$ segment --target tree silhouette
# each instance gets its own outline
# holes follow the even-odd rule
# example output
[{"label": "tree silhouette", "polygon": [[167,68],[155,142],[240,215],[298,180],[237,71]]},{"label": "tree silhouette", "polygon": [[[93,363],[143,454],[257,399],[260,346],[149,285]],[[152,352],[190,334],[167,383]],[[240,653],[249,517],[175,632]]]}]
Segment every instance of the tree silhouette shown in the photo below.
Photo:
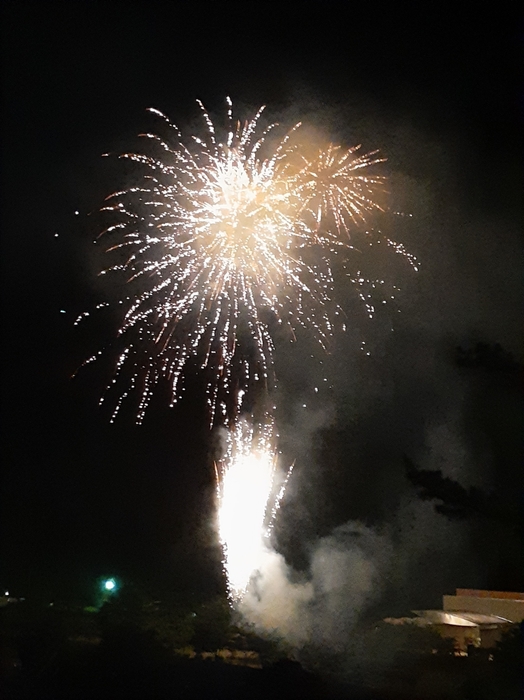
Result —
[{"label": "tree silhouette", "polygon": [[467,489],[458,482],[443,475],[441,470],[428,470],[420,469],[405,455],[404,460],[406,471],[406,476],[417,490],[419,497],[423,500],[435,500],[440,502],[435,505],[435,510],[451,519],[461,520],[472,517],[487,518],[510,523],[512,519],[497,502],[493,494],[487,494],[474,486]]},{"label": "tree silhouette", "polygon": [[467,432],[474,435],[479,433],[490,438],[490,448],[493,452],[498,477],[494,493],[488,493],[476,487],[465,488],[459,481],[444,476],[441,470],[426,470],[420,468],[405,455],[404,460],[406,477],[412,483],[421,499],[435,501],[435,511],[455,521],[473,518],[495,521],[517,528],[520,523],[519,514],[511,503],[518,488],[516,480],[521,469],[516,463],[522,454],[522,440],[515,442],[514,425],[515,411],[521,410],[521,403],[512,403],[522,392],[522,365],[499,344],[489,344],[480,342],[470,349],[455,348],[454,362],[458,368],[473,373],[467,415]]},{"label": "tree silhouette", "polygon": [[490,344],[479,342],[473,348],[467,349],[460,347],[456,347],[455,362],[459,367],[475,369],[483,369],[489,372],[497,372],[505,374],[518,374],[522,369],[521,365],[515,360],[512,354],[507,351],[499,344]]}]

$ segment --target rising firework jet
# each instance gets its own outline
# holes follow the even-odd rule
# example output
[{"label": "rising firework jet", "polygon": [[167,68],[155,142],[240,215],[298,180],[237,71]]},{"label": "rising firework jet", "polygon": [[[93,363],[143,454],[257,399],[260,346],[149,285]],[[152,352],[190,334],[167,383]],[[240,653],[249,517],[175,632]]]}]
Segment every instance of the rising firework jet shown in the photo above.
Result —
[{"label": "rising firework jet", "polygon": [[[378,198],[384,187],[384,178],[372,172],[381,159],[375,152],[359,155],[359,146],[346,150],[338,146],[315,147],[299,139],[300,123],[279,139],[275,123],[264,129],[259,126],[263,108],[249,121],[235,123],[229,99],[227,124],[221,139],[203,105],[204,134],[184,140],[179,130],[158,110],[149,110],[163,122],[167,137],[151,133],[141,134],[150,143],[150,154],[124,153],[121,157],[134,162],[139,173],[138,184],[110,195],[103,209],[116,217],[103,234],[115,239],[108,249],[118,259],[107,271],[121,272],[126,278],[125,312],[119,332],[123,343],[113,381],[122,387],[113,414],[113,420],[126,396],[137,391],[140,398],[137,419],[141,423],[158,379],[165,378],[170,384],[172,405],[180,398],[187,366],[197,364],[207,377],[207,399],[211,424],[234,423],[241,410],[252,409],[254,386],[270,391],[274,383],[273,360],[273,332],[281,325],[292,334],[301,325],[326,348],[339,310],[334,300],[333,255],[352,248],[349,229],[379,207]],[[361,286],[368,282],[358,270],[344,273],[345,279]],[[370,295],[359,292],[370,315],[373,311]],[[412,265],[414,260],[398,246],[395,251],[407,256]]]},{"label": "rising firework jet", "polygon": [[223,563],[228,583],[230,599],[234,602],[241,600],[252,576],[259,566],[268,547],[267,541],[291,472],[290,467],[281,485],[276,484],[278,478],[275,429],[272,419],[268,418],[265,424],[255,428],[247,420],[241,419],[227,434],[224,455],[216,467],[218,510],[218,532],[224,555]]}]

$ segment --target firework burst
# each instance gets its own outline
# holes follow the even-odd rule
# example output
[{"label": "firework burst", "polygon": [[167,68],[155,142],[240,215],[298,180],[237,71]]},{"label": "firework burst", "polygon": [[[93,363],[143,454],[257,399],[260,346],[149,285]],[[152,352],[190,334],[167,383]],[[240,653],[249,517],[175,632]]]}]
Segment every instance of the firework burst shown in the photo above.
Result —
[{"label": "firework burst", "polygon": [[[287,327],[292,334],[301,325],[326,348],[334,327],[334,275],[330,258],[334,252],[352,247],[348,230],[374,209],[378,209],[377,196],[384,188],[384,178],[371,172],[380,159],[375,152],[359,155],[359,146],[346,150],[334,145],[315,149],[299,140],[300,123],[279,138],[275,123],[262,130],[259,124],[263,108],[250,121],[235,123],[229,99],[227,124],[220,139],[209,115],[200,104],[206,128],[203,134],[184,140],[179,130],[158,110],[149,110],[165,124],[166,138],[149,132],[141,135],[150,142],[150,154],[124,153],[121,157],[135,163],[140,173],[139,184],[109,195],[103,210],[116,218],[103,233],[116,239],[108,248],[119,260],[104,272],[121,272],[127,281],[126,309],[119,332],[125,345],[118,358],[115,378],[127,376],[113,413],[113,420],[126,396],[135,391],[141,396],[136,419],[141,423],[157,381],[163,377],[169,381],[172,404],[179,400],[188,363],[197,363],[207,378],[207,398],[211,425],[235,420],[242,409],[241,396],[249,395],[255,384],[267,390],[273,386],[273,331],[279,326]],[[358,274],[350,279],[360,285]]]}]

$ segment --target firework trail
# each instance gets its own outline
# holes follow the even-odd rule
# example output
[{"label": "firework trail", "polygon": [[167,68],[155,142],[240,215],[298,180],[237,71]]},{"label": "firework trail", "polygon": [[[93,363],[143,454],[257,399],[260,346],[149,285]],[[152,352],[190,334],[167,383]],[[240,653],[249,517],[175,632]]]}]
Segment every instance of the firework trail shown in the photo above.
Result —
[{"label": "firework trail", "polygon": [[[343,317],[335,300],[333,258],[353,248],[350,229],[363,222],[369,212],[383,207],[378,203],[386,181],[372,168],[383,160],[374,152],[360,154],[360,146],[347,149],[331,144],[318,148],[300,140],[300,123],[279,137],[276,124],[260,127],[263,106],[250,121],[235,122],[229,98],[226,124],[220,134],[200,102],[205,126],[203,134],[184,139],[179,129],[157,110],[149,110],[161,121],[166,137],[151,132],[139,135],[149,142],[148,153],[129,152],[119,156],[135,164],[138,175],[135,185],[109,195],[102,210],[114,218],[101,236],[114,238],[107,249],[117,260],[100,274],[120,272],[126,281],[123,320],[118,331],[123,345],[109,389],[116,383],[121,388],[112,416],[114,420],[126,396],[139,394],[137,422],[142,422],[156,384],[162,377],[169,382],[172,405],[182,396],[186,371],[197,366],[206,378],[210,425],[229,425],[227,448],[217,467],[218,525],[231,597],[239,600],[256,565],[263,543],[264,529],[270,527],[284,489],[275,497],[276,437],[271,410],[265,410],[274,384],[274,334],[282,326],[292,335],[301,326],[326,349],[338,319]],[[343,279],[356,285],[370,317],[374,312],[372,296],[363,289],[376,283],[343,264]],[[416,268],[416,259],[400,245],[384,237],[384,242]],[[359,244],[372,243],[371,234],[365,231]],[[251,425],[239,417],[251,411]],[[255,404],[263,405],[258,416],[253,414]]]}]

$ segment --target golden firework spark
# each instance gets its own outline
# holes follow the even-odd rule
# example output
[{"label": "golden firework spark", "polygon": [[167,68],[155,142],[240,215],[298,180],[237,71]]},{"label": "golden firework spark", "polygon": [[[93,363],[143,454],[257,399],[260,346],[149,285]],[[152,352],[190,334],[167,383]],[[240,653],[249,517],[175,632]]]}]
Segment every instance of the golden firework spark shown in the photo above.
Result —
[{"label": "golden firework spark", "polygon": [[[184,140],[178,128],[157,110],[149,110],[164,121],[167,137],[151,133],[141,134],[151,142],[150,154],[124,153],[121,157],[135,163],[140,173],[139,184],[109,195],[104,211],[113,213],[115,220],[103,233],[117,238],[108,250],[119,257],[118,262],[101,274],[120,270],[127,280],[124,317],[119,332],[126,343],[118,358],[114,383],[120,374],[129,377],[118,398],[112,419],[117,415],[123,400],[133,391],[141,395],[136,419],[141,423],[157,382],[162,376],[169,381],[172,405],[181,397],[186,364],[197,360],[208,381],[207,399],[211,424],[234,420],[242,407],[237,398],[258,383],[270,388],[273,384],[273,330],[279,325],[287,326],[292,334],[301,325],[326,348],[338,308],[334,299],[334,279],[330,256],[351,245],[349,228],[379,206],[376,199],[384,187],[384,177],[370,172],[381,160],[375,152],[359,155],[359,146],[345,150],[332,144],[315,149],[299,140],[299,123],[281,138],[275,137],[277,124],[261,130],[259,123],[264,107],[250,121],[234,123],[231,102],[228,98],[228,123],[221,140],[210,117],[200,102],[206,127],[204,135]],[[358,273],[345,276],[359,286],[363,277]],[[366,298],[368,313],[374,309]]]}]

